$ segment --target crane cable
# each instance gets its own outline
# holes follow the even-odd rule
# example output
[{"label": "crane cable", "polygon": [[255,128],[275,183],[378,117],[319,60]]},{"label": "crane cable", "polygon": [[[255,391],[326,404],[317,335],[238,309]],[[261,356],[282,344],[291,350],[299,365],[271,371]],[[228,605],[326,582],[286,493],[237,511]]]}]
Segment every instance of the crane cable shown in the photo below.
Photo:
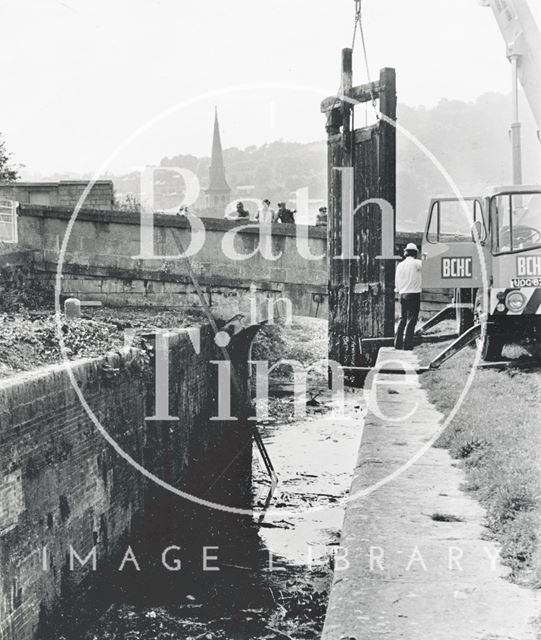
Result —
[{"label": "crane cable", "polygon": [[[364,64],[372,106],[375,112],[377,121],[381,118],[377,106],[377,101],[374,93],[372,84],[368,57],[365,33],[363,23],[362,4],[362,0],[355,0],[355,11],[351,49],[353,54],[355,50],[358,30],[360,32],[363,55]],[[327,127],[329,125],[332,113],[338,104],[345,97],[340,93],[343,87],[340,87],[335,98],[334,103],[327,116]]]},{"label": "crane cable", "polygon": [[[357,28],[358,21],[360,18],[360,0],[355,0],[356,7],[355,12],[353,31],[352,40],[352,44],[351,48],[353,53],[355,48]],[[342,93],[344,87],[340,86],[334,99],[333,105],[331,109],[329,110],[327,118],[327,126],[328,126],[334,110],[337,106],[339,102],[343,100],[344,97]]]},{"label": "crane cable", "polygon": [[353,37],[352,44],[352,51],[356,50],[355,49],[357,30],[359,31],[361,38],[363,57],[367,80],[372,103],[372,106],[376,113],[376,117],[379,121],[379,112],[377,108],[377,102],[373,91],[373,87],[372,83],[366,43],[365,32],[363,24],[362,4],[362,0],[355,0],[355,16]]},{"label": "crane cable", "polygon": [[362,18],[361,10],[362,10],[361,0],[355,0],[355,16],[353,32],[352,45],[352,50],[356,49],[355,48],[357,31],[357,27]]}]

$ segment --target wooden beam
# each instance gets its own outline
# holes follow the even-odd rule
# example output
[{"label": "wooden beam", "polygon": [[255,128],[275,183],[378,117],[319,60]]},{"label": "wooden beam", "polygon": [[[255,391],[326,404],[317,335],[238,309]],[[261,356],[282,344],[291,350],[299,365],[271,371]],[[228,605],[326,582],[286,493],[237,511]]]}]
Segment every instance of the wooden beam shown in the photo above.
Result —
[{"label": "wooden beam", "polygon": [[[344,96],[349,96],[352,90],[353,74],[353,66],[352,49],[348,48],[342,50],[341,79],[341,87],[340,94]],[[341,110],[343,133],[347,136],[351,127],[351,113],[354,105],[344,99],[341,103]]]},{"label": "wooden beam", "polygon": [[[353,87],[350,90],[349,95],[341,91],[337,96],[331,96],[323,100],[321,104],[321,112],[326,113],[340,107],[343,101],[350,103],[353,107],[356,104],[370,102],[373,98],[378,99],[380,95],[380,83],[377,81],[371,83]],[[347,96],[347,100],[343,99]]]},{"label": "wooden beam", "polygon": [[396,71],[392,68],[385,68],[381,70],[379,86],[380,106],[381,113],[387,116],[391,120],[395,121],[396,119],[397,104],[396,81]]},{"label": "wooden beam", "polygon": [[340,95],[349,96],[351,92],[352,88],[352,49],[346,48],[342,50],[341,77],[341,82]]},{"label": "wooden beam", "polygon": [[[393,68],[384,68],[380,71],[379,88],[379,110],[383,118],[380,122],[379,152],[379,168],[380,184],[379,197],[387,201],[392,207],[395,214],[393,224],[394,237],[396,238],[396,138],[397,138],[395,125],[397,108],[396,73]],[[394,260],[385,260],[383,265],[385,286],[385,295],[383,329],[383,336],[393,336],[395,327],[395,312],[394,285],[396,264]]]}]

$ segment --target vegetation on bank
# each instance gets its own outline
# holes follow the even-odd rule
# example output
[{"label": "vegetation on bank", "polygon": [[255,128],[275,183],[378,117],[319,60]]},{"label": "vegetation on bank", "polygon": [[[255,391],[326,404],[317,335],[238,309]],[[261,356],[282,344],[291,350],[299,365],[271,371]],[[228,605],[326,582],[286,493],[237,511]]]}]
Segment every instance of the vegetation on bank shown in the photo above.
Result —
[{"label": "vegetation on bank", "polygon": [[[150,332],[156,328],[179,328],[201,322],[201,317],[195,314],[181,314],[175,311],[163,311],[133,308],[125,309],[97,309],[89,312],[82,317],[68,321],[61,320],[60,326],[68,358],[73,359],[102,356],[109,351],[123,349],[125,342],[125,329]],[[27,311],[15,313],[0,313],[0,378],[62,361],[56,316],[50,311]],[[134,346],[139,344],[135,339]]]},{"label": "vegetation on bank", "polygon": [[[196,310],[185,312],[147,308],[97,308],[82,312],[82,318],[61,322],[61,328],[69,359],[100,356],[109,351],[123,348],[125,339],[125,330],[150,331],[157,328],[179,328],[206,322],[204,315]],[[39,305],[26,305],[26,300],[18,298],[5,305],[0,294],[0,377],[58,362],[62,359],[57,333],[58,329],[56,317],[51,310]],[[325,365],[321,361],[326,351],[326,323],[319,320],[304,319],[289,326],[282,324],[264,327],[255,340],[251,359],[268,361],[270,367],[282,359],[299,361],[304,367],[316,365],[309,376],[312,382],[324,379]],[[273,372],[274,379],[285,381],[291,378],[291,368],[285,364],[277,367]]]},{"label": "vegetation on bank", "polygon": [[[253,344],[251,359],[255,361],[266,361],[272,369],[269,381],[269,414],[271,421],[292,422],[295,418],[295,391],[293,383],[293,367],[286,363],[278,364],[281,360],[299,363],[307,376],[307,404],[306,409],[308,415],[320,414],[329,410],[322,397],[327,390],[327,368],[325,359],[327,355],[327,323],[319,319],[303,318],[294,318],[291,324],[280,323],[264,327],[258,334]],[[256,392],[254,379],[253,380],[253,396]]]},{"label": "vegetation on bank", "polygon": [[[511,568],[511,579],[530,587],[541,587],[541,433],[539,422],[541,399],[541,373],[537,371],[515,370],[478,370],[466,397],[456,415],[439,440],[437,446],[447,448],[465,471],[467,479],[464,489],[480,501],[487,510],[486,524],[489,532],[501,545],[502,561]],[[438,370],[424,374],[421,381],[431,400],[446,417],[455,405],[466,383],[474,358],[474,350],[464,350]],[[417,350],[422,362],[428,362],[434,354],[442,349],[444,345],[422,345]]]},{"label": "vegetation on bank", "polygon": [[[317,374],[326,371],[326,365],[324,361],[327,357],[327,323],[320,319],[304,318],[294,318],[290,324],[280,322],[274,325],[265,326],[258,334],[254,342],[252,353],[252,360],[267,360],[271,366],[282,360],[297,361],[306,368],[313,367],[312,371]],[[276,369],[276,377],[288,376],[288,368],[281,366]]]}]

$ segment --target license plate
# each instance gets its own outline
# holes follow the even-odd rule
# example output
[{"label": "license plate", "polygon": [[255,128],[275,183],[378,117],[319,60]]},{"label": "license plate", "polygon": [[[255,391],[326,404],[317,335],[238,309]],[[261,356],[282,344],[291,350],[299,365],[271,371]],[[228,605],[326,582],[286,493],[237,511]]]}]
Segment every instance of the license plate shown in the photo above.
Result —
[{"label": "license plate", "polygon": [[516,288],[529,287],[541,287],[541,278],[515,278],[511,280],[511,286]]}]

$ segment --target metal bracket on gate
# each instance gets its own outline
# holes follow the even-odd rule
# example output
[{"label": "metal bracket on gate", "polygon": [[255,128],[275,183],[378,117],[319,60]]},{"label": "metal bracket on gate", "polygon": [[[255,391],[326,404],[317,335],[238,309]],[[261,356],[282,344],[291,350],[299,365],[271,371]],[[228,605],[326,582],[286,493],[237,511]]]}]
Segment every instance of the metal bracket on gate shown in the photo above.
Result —
[{"label": "metal bracket on gate", "polygon": [[437,369],[448,360],[457,353],[480,337],[483,329],[483,325],[479,324],[473,326],[461,335],[450,345],[434,358],[429,365],[429,369]]},{"label": "metal bracket on gate", "polygon": [[453,303],[445,307],[437,313],[417,329],[415,333],[416,336],[423,336],[427,331],[443,321],[448,319],[452,319],[457,309],[473,309],[473,305],[469,303]]}]

